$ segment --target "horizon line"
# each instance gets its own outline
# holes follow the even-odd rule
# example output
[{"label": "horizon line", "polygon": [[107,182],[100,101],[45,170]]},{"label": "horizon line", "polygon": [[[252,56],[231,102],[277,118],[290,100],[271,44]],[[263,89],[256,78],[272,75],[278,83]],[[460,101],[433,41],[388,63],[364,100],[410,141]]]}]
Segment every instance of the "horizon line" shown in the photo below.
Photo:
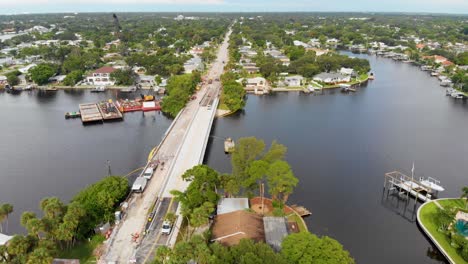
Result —
[{"label": "horizon line", "polygon": [[438,12],[419,12],[397,11],[58,11],[56,12],[53,11],[49,12],[29,12],[7,13],[0,13],[0,16],[27,15],[50,14],[96,14],[103,13],[101,14],[116,13],[162,13],[181,14],[186,13],[195,14],[212,13],[241,14],[272,13],[279,13],[277,14],[286,13],[338,13],[342,14],[345,13],[368,14],[401,14],[424,15],[453,15],[466,16],[468,17],[467,13]]}]

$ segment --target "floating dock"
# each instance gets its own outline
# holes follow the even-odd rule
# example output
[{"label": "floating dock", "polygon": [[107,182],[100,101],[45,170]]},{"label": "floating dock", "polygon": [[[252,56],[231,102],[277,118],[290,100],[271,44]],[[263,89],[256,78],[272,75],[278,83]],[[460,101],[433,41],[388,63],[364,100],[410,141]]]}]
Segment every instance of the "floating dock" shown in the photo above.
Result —
[{"label": "floating dock", "polygon": [[80,104],[79,107],[81,115],[81,119],[83,123],[101,121],[103,120],[103,118],[100,111],[98,107],[95,103],[88,103],[84,104]]}]

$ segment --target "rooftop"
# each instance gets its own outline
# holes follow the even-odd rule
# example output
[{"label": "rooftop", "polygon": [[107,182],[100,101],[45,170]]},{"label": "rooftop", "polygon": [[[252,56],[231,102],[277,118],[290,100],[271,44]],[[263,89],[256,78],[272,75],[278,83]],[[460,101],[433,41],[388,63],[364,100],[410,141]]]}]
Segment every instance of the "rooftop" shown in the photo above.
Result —
[{"label": "rooftop", "polygon": [[249,203],[248,198],[222,198],[219,202],[217,208],[217,213],[218,215],[232,212],[240,210],[248,209],[249,207]]},{"label": "rooftop", "polygon": [[212,241],[216,241],[226,246],[230,246],[238,244],[242,238],[248,238],[257,242],[264,241],[265,238],[263,221],[260,215],[243,210],[227,213],[216,216],[214,222],[212,229]]},{"label": "rooftop", "polygon": [[110,66],[106,66],[102,67],[98,69],[95,71],[93,72],[96,73],[111,73],[115,71],[116,69]]},{"label": "rooftop", "polygon": [[282,217],[264,217],[263,220],[265,236],[265,240],[267,244],[268,244],[274,249],[278,252],[281,248],[281,244],[283,240],[288,234],[287,223],[286,218]]}]

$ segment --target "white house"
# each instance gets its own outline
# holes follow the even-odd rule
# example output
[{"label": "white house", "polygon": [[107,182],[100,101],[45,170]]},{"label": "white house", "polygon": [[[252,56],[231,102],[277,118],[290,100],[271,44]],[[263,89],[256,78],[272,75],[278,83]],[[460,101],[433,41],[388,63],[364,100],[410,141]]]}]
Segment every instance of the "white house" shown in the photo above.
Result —
[{"label": "white house", "polygon": [[284,81],[287,86],[292,87],[297,87],[302,86],[304,79],[304,77],[299,75],[295,75],[297,76],[288,76],[284,78]]},{"label": "white house", "polygon": [[309,45],[308,44],[298,40],[294,40],[294,42],[293,40],[294,46],[301,46],[305,48],[309,48],[311,46]]},{"label": "white house", "polygon": [[339,72],[344,75],[352,75],[354,71],[352,68],[348,68],[342,67]]},{"label": "white house", "polygon": [[340,73],[321,73],[314,76],[313,80],[316,81],[322,82],[328,84],[344,83],[352,81],[351,80],[351,76],[346,76]]},{"label": "white house", "polygon": [[247,78],[246,88],[251,89],[258,88],[262,89],[266,87],[267,86],[267,82],[265,78],[261,77],[255,77],[253,78]]},{"label": "white house", "polygon": [[94,85],[114,85],[116,81],[112,79],[110,75],[117,69],[114,68],[109,66],[106,66],[99,68],[86,78],[87,82],[90,83]]}]

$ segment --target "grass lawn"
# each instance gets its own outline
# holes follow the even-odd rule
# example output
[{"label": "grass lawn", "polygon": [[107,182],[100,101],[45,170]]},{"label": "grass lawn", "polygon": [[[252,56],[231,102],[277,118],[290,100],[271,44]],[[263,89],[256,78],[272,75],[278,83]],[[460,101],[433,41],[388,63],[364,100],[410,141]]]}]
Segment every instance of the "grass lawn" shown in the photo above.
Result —
[{"label": "grass lawn", "polygon": [[288,221],[295,222],[298,224],[298,229],[299,227],[300,232],[307,232],[308,230],[304,224],[302,220],[297,214],[293,213],[287,216]]},{"label": "grass lawn", "polygon": [[[457,263],[463,264],[467,264],[468,262],[464,261],[461,256],[457,253],[456,249],[451,246],[449,238],[444,234],[437,231],[438,227],[434,221],[434,219],[437,213],[437,207],[434,202],[430,202],[423,205],[420,212],[420,219],[421,223],[437,241],[449,256]],[[446,200],[442,200],[438,202],[444,207],[449,204],[454,203],[455,205],[458,201]],[[459,199],[453,199],[456,200],[462,201]]]},{"label": "grass lawn", "polygon": [[102,244],[105,239],[105,237],[101,235],[96,235],[92,237],[90,241],[83,242],[78,244],[74,247],[68,250],[62,251],[60,257],[59,255],[60,258],[73,259],[79,259],[81,264],[94,263],[98,262],[94,256],[93,257],[93,252],[96,247]]},{"label": "grass lawn", "polygon": [[218,106],[218,109],[222,110],[226,110],[229,111],[230,110],[226,104],[222,103],[221,102]]},{"label": "grass lawn", "polygon": [[463,209],[465,208],[465,202],[461,199],[450,199],[446,200],[442,200],[438,201],[440,205],[444,207],[445,208],[453,207],[457,207]]}]

